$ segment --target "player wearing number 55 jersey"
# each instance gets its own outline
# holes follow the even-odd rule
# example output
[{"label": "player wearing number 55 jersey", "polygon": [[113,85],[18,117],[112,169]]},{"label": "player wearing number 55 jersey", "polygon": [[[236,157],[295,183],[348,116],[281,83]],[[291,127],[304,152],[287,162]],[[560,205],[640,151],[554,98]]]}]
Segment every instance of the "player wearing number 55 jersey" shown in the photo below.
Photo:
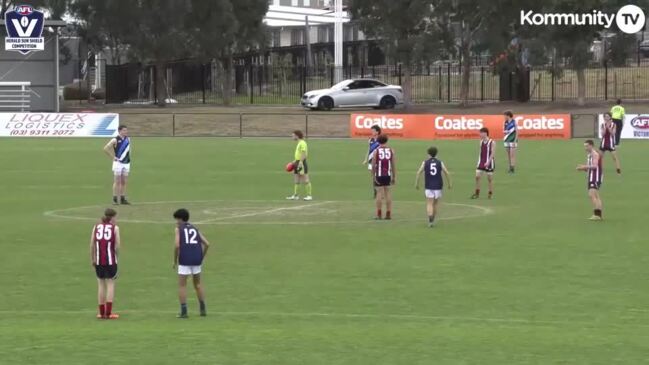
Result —
[{"label": "player wearing number 55 jersey", "polygon": [[471,199],[475,199],[479,198],[481,183],[481,178],[483,174],[487,175],[489,191],[488,194],[488,198],[491,199],[493,194],[493,174],[495,170],[495,143],[489,136],[489,130],[486,128],[480,128],[480,151],[475,178],[475,192],[471,197]]},{"label": "player wearing number 55 jersey", "polygon": [[436,158],[438,151],[437,147],[430,147],[428,150],[429,159],[425,160],[420,167],[417,173],[415,184],[415,188],[419,189],[420,178],[423,172],[425,179],[425,194],[427,202],[427,210],[429,227],[433,227],[434,221],[438,211],[438,204],[442,196],[443,183],[444,177],[447,181],[449,190],[452,186],[449,174],[444,163],[440,160]]},{"label": "player wearing number 55 jersey", "polygon": [[382,210],[383,202],[385,202],[386,210],[385,219],[391,220],[392,199],[390,187],[396,183],[396,173],[395,154],[393,149],[387,146],[388,136],[382,133],[377,139],[379,146],[375,150],[372,157],[372,171],[374,178],[374,183],[377,191],[376,198],[376,206],[377,212],[376,219],[382,219]]},{"label": "player wearing number 55 jersey", "polygon": [[130,139],[128,136],[127,126],[121,125],[118,128],[118,135],[107,143],[104,148],[105,153],[113,160],[112,167],[114,177],[113,188],[113,204],[123,204],[128,205],[129,203],[126,199],[126,189],[128,176],[130,172],[131,154],[130,156],[131,146]]},{"label": "player wearing number 55 jersey", "polygon": [[178,267],[179,285],[179,298],[181,309],[178,318],[187,318],[186,291],[187,277],[191,275],[199,302],[201,316],[206,316],[205,296],[201,283],[201,275],[202,263],[209,247],[209,243],[196,227],[189,223],[189,212],[185,209],[179,209],[172,215],[176,220],[177,226],[175,230],[175,239],[174,262],[173,267]]},{"label": "player wearing number 55 jersey", "polygon": [[98,282],[98,296],[99,312],[96,318],[107,319],[115,319],[119,317],[117,314],[112,313],[112,307],[114,296],[114,281],[117,276],[117,255],[121,244],[119,229],[115,222],[115,218],[117,214],[114,209],[106,209],[100,222],[93,227],[90,240],[90,248],[91,262],[96,274]]}]

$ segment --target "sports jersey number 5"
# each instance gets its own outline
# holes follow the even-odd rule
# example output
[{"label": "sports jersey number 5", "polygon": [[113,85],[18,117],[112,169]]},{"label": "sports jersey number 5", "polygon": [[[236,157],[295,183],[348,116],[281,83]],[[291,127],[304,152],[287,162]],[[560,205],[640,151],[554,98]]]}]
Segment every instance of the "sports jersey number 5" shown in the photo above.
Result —
[{"label": "sports jersey number 5", "polygon": [[438,170],[437,165],[436,163],[431,163],[429,168],[431,177],[432,176],[436,176],[438,174]]},{"label": "sports jersey number 5", "polygon": [[383,149],[379,149],[378,151],[379,159],[383,160],[392,158],[391,157],[391,151],[389,150]]},{"label": "sports jersey number 5", "polygon": [[184,230],[185,240],[186,244],[197,244],[199,243],[197,239],[198,234],[196,229],[190,228],[192,229],[186,228]]},{"label": "sports jersey number 5", "polygon": [[102,224],[99,224],[96,229],[95,236],[97,240],[101,240],[103,239],[107,240],[111,240],[112,236],[112,231],[110,226],[106,226]]}]

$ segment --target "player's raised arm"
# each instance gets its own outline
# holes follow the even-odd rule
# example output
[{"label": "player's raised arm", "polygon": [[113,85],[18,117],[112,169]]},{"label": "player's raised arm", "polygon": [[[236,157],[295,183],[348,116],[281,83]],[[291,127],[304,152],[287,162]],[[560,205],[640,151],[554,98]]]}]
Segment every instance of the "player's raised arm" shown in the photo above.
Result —
[{"label": "player's raised arm", "polygon": [[424,171],[425,167],[426,161],[423,161],[421,165],[416,174],[415,183],[415,189],[419,190],[419,185],[421,176]]},{"label": "player's raised arm", "polygon": [[116,158],[114,151],[114,147],[117,142],[118,141],[114,138],[113,138],[105,145],[103,149],[106,154],[113,160]]},{"label": "player's raised arm", "polygon": [[210,246],[209,242],[204,235],[200,232],[199,231],[199,235],[201,239],[201,243],[203,250],[203,257],[205,257]]},{"label": "player's raised arm", "polygon": [[174,251],[174,256],[173,267],[175,268],[178,262],[180,245],[180,235],[179,230],[176,226],[175,230],[175,234]]},{"label": "player's raised arm", "polygon": [[445,164],[443,163],[441,163],[441,165],[445,180],[448,182],[448,189],[452,189],[452,182],[449,171],[447,169]]},{"label": "player's raised arm", "polygon": [[91,232],[90,241],[90,250],[91,262],[92,266],[97,266],[96,257],[97,251],[96,253],[95,236],[95,228],[93,225],[93,228]]}]

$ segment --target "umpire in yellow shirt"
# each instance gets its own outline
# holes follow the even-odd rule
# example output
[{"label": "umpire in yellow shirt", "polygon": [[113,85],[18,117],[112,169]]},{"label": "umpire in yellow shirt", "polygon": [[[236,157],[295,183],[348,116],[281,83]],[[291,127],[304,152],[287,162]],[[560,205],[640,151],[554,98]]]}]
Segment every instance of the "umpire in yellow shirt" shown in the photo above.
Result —
[{"label": "umpire in yellow shirt", "polygon": [[294,192],[292,196],[287,197],[287,200],[300,200],[299,191],[298,193],[300,184],[305,185],[305,195],[304,200],[309,201],[313,200],[312,195],[312,186],[309,177],[309,171],[307,162],[308,148],[306,141],[304,139],[304,134],[299,129],[293,132],[292,138],[297,142],[295,153],[295,159],[293,173],[294,171]]},{"label": "umpire in yellow shirt", "polygon": [[611,108],[610,113],[613,121],[616,126],[615,145],[619,145],[621,137],[621,134],[624,124],[625,109],[622,105],[622,100],[617,98],[616,104]]}]

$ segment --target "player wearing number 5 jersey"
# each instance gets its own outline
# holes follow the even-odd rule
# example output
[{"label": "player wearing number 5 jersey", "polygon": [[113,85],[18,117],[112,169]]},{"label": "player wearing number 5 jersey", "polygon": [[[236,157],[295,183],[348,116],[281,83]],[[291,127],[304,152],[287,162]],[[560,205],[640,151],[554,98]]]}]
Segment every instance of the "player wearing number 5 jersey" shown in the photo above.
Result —
[{"label": "player wearing number 5 jersey", "polygon": [[444,179],[446,179],[448,183],[448,188],[451,189],[452,185],[449,173],[444,163],[440,160],[436,158],[438,151],[437,147],[430,147],[428,150],[429,159],[425,160],[420,167],[416,176],[415,187],[418,191],[422,172],[425,177],[425,195],[427,203],[427,207],[428,223],[429,227],[433,227],[435,218],[438,213],[438,204],[441,199]]},{"label": "player wearing number 5 jersey", "polygon": [[92,266],[94,267],[97,278],[98,286],[98,300],[99,312],[96,318],[105,319],[115,319],[119,317],[117,314],[112,313],[112,308],[114,296],[114,282],[117,276],[117,257],[121,241],[120,239],[119,228],[116,224],[115,218],[117,214],[115,210],[111,209],[106,209],[100,222],[93,227],[90,240],[90,253]]},{"label": "player wearing number 5 jersey", "polygon": [[391,216],[392,204],[392,199],[390,187],[396,183],[396,173],[395,154],[393,149],[387,146],[388,137],[384,133],[377,138],[379,145],[375,150],[372,157],[372,171],[374,178],[374,183],[377,191],[376,198],[376,206],[377,212],[376,219],[382,219],[382,206],[385,201],[386,212],[385,219],[389,220],[393,217]]},{"label": "player wearing number 5 jersey", "polygon": [[176,220],[177,225],[175,232],[174,268],[178,267],[179,287],[179,298],[181,310],[178,318],[187,318],[186,291],[187,277],[191,275],[193,280],[194,287],[199,301],[200,315],[206,316],[205,296],[201,283],[201,275],[202,263],[209,247],[209,243],[196,227],[189,223],[189,212],[185,209],[179,209],[172,215]]}]

